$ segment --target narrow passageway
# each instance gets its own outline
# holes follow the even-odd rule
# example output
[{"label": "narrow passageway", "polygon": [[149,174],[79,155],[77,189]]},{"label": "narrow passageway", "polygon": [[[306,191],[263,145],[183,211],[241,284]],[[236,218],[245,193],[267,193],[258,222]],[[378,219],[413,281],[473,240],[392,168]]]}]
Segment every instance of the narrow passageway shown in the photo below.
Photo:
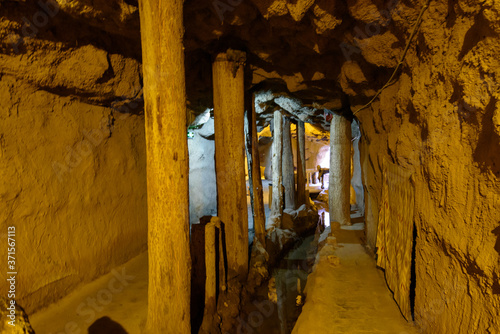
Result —
[{"label": "narrow passageway", "polygon": [[364,236],[364,225],[362,218],[351,215],[354,224],[350,226],[344,226],[333,232],[334,237],[328,237],[331,228],[326,229],[322,236],[327,242],[319,251],[313,273],[309,275],[306,290],[306,302],[293,330],[292,334],[327,333],[383,333],[404,334],[417,333],[416,329],[403,318],[386,284],[383,272],[376,268],[375,260],[369,254],[363,244]]},{"label": "narrow passageway", "polygon": [[351,333],[500,334],[500,5],[500,1],[402,0],[0,0],[0,239],[4,240],[0,267],[7,279],[0,280],[0,333],[36,334],[236,334],[245,333],[298,334]]},{"label": "narrow passageway", "polygon": [[417,333],[416,328],[404,319],[386,283],[383,271],[376,267],[376,262],[365,246],[365,226],[363,212],[352,205],[351,216],[352,226],[343,226],[332,233],[329,224],[328,195],[326,191],[315,193],[321,190],[319,184],[307,185],[315,194],[314,205],[318,208],[319,222],[323,220],[326,224],[326,229],[318,228],[315,233],[300,238],[295,245],[283,258],[273,272],[271,279],[260,287],[250,303],[243,306],[236,333],[297,334],[322,333],[326,334],[347,333],[381,333],[410,334]]}]

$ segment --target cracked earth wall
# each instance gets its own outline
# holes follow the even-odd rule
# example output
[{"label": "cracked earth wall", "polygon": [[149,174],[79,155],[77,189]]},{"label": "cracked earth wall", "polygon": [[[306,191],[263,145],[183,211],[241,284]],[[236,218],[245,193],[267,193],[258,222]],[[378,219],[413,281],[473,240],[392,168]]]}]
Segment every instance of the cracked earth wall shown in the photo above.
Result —
[{"label": "cracked earth wall", "polygon": [[[432,2],[422,24],[415,47],[410,49],[400,78],[382,93],[379,100],[370,107],[357,114],[361,122],[362,138],[361,142],[363,177],[368,197],[366,211],[368,244],[374,248],[383,176],[382,171],[383,160],[387,159],[414,173],[415,180],[416,274],[415,321],[424,333],[496,333],[500,327],[499,313],[500,305],[500,189],[500,117],[499,86],[500,70],[498,4],[460,1],[458,3]],[[352,109],[356,110],[362,103],[358,96],[351,94]]]}]

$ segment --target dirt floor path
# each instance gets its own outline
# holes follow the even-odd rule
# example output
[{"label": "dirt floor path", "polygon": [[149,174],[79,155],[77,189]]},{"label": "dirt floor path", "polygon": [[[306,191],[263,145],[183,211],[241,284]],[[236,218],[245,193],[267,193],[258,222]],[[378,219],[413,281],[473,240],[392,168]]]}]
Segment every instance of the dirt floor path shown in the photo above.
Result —
[{"label": "dirt floor path", "polygon": [[336,240],[330,238],[325,246],[320,250],[314,271],[309,276],[305,291],[306,295],[306,301],[292,333],[297,334],[364,333],[381,333],[410,334],[417,333],[416,328],[403,318],[385,283],[384,273],[376,267],[374,259],[367,253],[362,245],[364,223],[358,223],[349,227],[345,227],[336,233]]},{"label": "dirt floor path", "polygon": [[114,269],[111,273],[107,274],[92,282],[76,289],[67,296],[30,317],[30,321],[37,334],[108,334],[112,333],[121,334],[141,334],[141,326],[145,323],[147,308],[148,263],[147,253],[142,253],[124,265]]}]

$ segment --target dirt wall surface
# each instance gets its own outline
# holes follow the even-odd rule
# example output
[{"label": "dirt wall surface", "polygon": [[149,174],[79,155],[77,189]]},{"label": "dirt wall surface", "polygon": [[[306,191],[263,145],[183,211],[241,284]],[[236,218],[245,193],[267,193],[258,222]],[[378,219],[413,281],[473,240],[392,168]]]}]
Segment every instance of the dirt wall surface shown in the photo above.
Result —
[{"label": "dirt wall surface", "polygon": [[[410,48],[400,78],[382,93],[379,100],[357,115],[361,122],[362,139],[361,151],[364,180],[368,195],[366,213],[369,244],[373,245],[378,217],[382,179],[382,162],[386,159],[415,174],[416,272],[415,321],[422,331],[428,333],[496,333],[500,327],[500,309],[498,228],[500,220],[500,158],[497,153],[500,148],[500,138],[498,130],[499,59],[498,16],[492,21],[492,12],[498,13],[498,2],[450,2],[438,1],[430,3],[414,46]],[[368,99],[350,92],[350,99],[354,110]],[[397,18],[398,24],[404,26],[409,23],[406,18]],[[412,18],[418,13],[413,11]]]},{"label": "dirt wall surface", "polygon": [[[3,43],[0,55],[0,220],[2,231],[13,224],[16,228],[17,300],[29,314],[64,296],[75,287],[104,274],[146,249],[147,232],[146,185],[144,126],[141,101],[132,102],[141,90],[140,64],[136,59],[89,44],[77,46],[63,39],[79,33],[54,23],[71,19],[62,14],[32,37],[25,38],[17,50],[8,43],[21,26],[15,21],[23,15],[30,18],[36,13],[35,7],[27,4],[15,5],[3,1],[0,7],[1,14],[0,35]],[[82,24],[80,34],[89,34],[89,30]],[[6,268],[6,257],[2,256],[1,266]],[[1,282],[0,289],[5,292],[6,282]],[[50,39],[49,25],[55,25]],[[66,35],[57,35],[66,29]],[[2,240],[6,239],[6,234],[2,232]]]},{"label": "dirt wall surface", "polygon": [[3,112],[0,124],[1,150],[0,207],[2,226],[15,225],[17,234],[18,291],[27,311],[31,311],[61,297],[66,289],[105,273],[145,249],[147,218],[146,219],[144,133],[140,115],[112,121],[112,109],[86,104],[70,98],[62,98],[27,85],[8,76],[3,76],[0,82],[0,90],[11,97],[0,99],[0,107]]}]

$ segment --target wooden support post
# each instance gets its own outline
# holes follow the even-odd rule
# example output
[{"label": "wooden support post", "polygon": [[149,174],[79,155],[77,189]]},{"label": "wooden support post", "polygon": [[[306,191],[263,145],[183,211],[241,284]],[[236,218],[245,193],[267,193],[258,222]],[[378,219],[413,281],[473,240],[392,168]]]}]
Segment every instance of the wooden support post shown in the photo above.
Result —
[{"label": "wooden support post", "polygon": [[330,222],[337,222],[343,225],[351,225],[350,214],[350,207],[351,155],[351,124],[349,120],[340,115],[334,113],[331,121],[330,140],[329,199]]},{"label": "wooden support post", "polygon": [[217,262],[217,253],[219,245],[218,245],[216,236],[221,226],[219,217],[212,217],[210,222],[205,225],[205,266],[206,270],[205,293],[205,305],[203,321],[201,328],[204,333],[209,333],[212,331],[214,322],[214,316],[216,312],[217,292],[217,273],[219,269],[219,265]]},{"label": "wooden support post", "polygon": [[258,137],[256,121],[256,115],[254,98],[254,94],[250,94],[245,100],[247,101],[246,106],[245,131],[246,139],[247,157],[249,176],[250,192],[253,214],[253,218],[255,234],[255,238],[265,247],[265,237],[266,233],[265,224],[265,210],[263,200],[263,192],[261,176],[260,162],[258,144]]},{"label": "wooden support post", "polygon": [[191,265],[189,243],[189,213],[188,182],[189,168],[188,161],[186,99],[184,61],[184,52],[182,42],[184,32],[183,21],[183,0],[143,0],[139,2],[143,59],[145,111],[145,127],[147,162],[148,228],[149,274],[147,326],[147,333],[191,333],[190,316],[190,273]]},{"label": "wooden support post", "polygon": [[227,255],[225,243],[225,229],[219,218],[219,227],[218,244],[219,250],[218,255],[219,261],[218,259],[219,273],[219,290],[223,292],[227,291],[227,271],[226,267],[227,259]]},{"label": "wooden support post", "polygon": [[216,230],[220,227],[220,223],[217,222],[218,218],[217,217],[213,217],[210,223],[205,226],[205,263],[206,271],[205,294],[205,310],[210,310],[215,312],[216,302],[216,294],[217,296],[216,287],[217,287],[216,278],[217,277],[216,270],[218,270],[218,266],[216,262]]},{"label": "wooden support post", "polygon": [[287,303],[287,277],[283,270],[279,270],[275,278],[276,289],[277,297],[277,301],[278,317],[280,321],[280,333],[285,334],[289,333],[288,328]]},{"label": "wooden support post", "polygon": [[304,122],[299,120],[297,123],[297,207],[299,207],[307,202],[306,193],[306,179],[305,156],[305,127]]},{"label": "wooden support post", "polygon": [[290,118],[283,116],[283,149],[282,168],[284,192],[285,208],[290,209],[295,209],[295,184],[294,169],[293,152],[292,148],[291,139]]},{"label": "wooden support post", "polygon": [[213,64],[213,82],[215,137],[216,172],[218,208],[218,215],[225,227],[226,245],[229,251],[227,255],[228,265],[228,280],[236,276],[241,280],[245,280],[248,272],[248,221],[245,174],[244,104],[244,73],[245,53],[239,51],[229,50],[225,53],[221,53],[217,56]]},{"label": "wooden support post", "polygon": [[282,135],[283,123],[283,118],[282,114],[280,110],[276,110],[274,113],[274,125],[272,149],[272,193],[271,216],[282,217],[283,209],[282,175],[282,143],[283,139]]}]

